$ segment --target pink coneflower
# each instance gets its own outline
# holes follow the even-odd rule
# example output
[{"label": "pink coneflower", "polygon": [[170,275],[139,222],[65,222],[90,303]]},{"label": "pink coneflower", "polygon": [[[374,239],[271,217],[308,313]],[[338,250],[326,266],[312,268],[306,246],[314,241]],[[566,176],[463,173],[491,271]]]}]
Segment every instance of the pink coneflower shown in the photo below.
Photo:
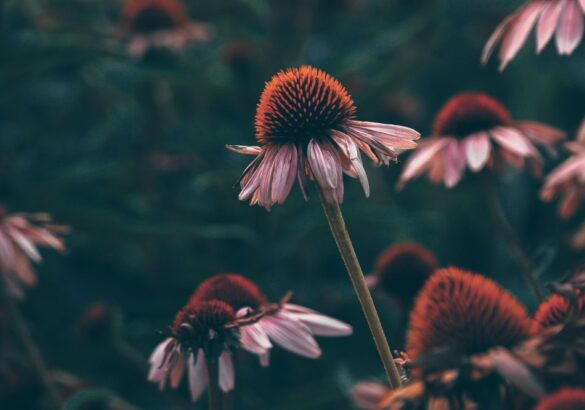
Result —
[{"label": "pink coneflower", "polygon": [[529,0],[514,13],[506,18],[496,29],[484,47],[481,61],[485,64],[493,53],[498,43],[502,43],[499,51],[500,67],[501,72],[517,54],[527,39],[532,29],[536,24],[536,49],[538,54],[542,51],[556,32],[556,46],[560,55],[570,55],[576,48],[582,39],[584,30],[585,0]]},{"label": "pink coneflower", "polygon": [[369,184],[362,162],[360,150],[373,160],[376,165],[387,164],[403,150],[415,148],[419,133],[406,127],[355,120],[356,107],[345,88],[335,79],[321,70],[307,66],[280,71],[266,85],[257,108],[256,119],[256,137],[261,146],[227,146],[231,150],[256,157],[245,170],[240,180],[241,190],[239,198],[253,205],[258,204],[268,209],[275,204],[284,202],[297,178],[305,199],[307,179],[315,180],[327,202],[337,204],[343,201],[343,173],[360,180],[366,196],[369,196]]},{"label": "pink coneflower", "polygon": [[[539,145],[552,152],[552,146],[565,135],[562,131],[539,122],[514,122],[507,110],[502,104],[486,94],[468,92],[455,95],[441,109],[434,120],[432,136],[421,143],[419,149],[408,159],[398,184],[399,190],[407,182],[427,171],[429,178],[433,183],[442,183],[449,188],[455,186],[462,178],[466,169],[477,172],[493,164],[494,160],[501,159],[517,168],[523,168],[525,160],[530,160],[536,173],[540,173],[542,158],[535,145]],[[497,146],[500,152],[495,153]]]},{"label": "pink coneflower", "polygon": [[240,327],[242,347],[252,353],[260,355],[262,365],[268,365],[268,351],[272,346],[271,341],[292,352],[308,358],[316,358],[321,355],[321,351],[313,336],[346,336],[352,334],[352,326],[304,307],[288,303],[288,295],[279,304],[271,304],[266,297],[255,284],[241,275],[235,274],[219,274],[203,282],[196,290],[191,299],[192,304],[198,301],[220,300],[229,304],[237,313],[238,318],[243,322],[249,322],[249,325]]},{"label": "pink coneflower", "polygon": [[200,43],[208,41],[210,37],[210,27],[203,23],[191,21],[184,5],[180,0],[128,0],[122,11],[124,27],[129,42],[128,47],[129,53],[134,56],[139,57],[151,48],[166,48],[176,50],[181,50],[189,43]]},{"label": "pink coneflower", "polygon": [[10,294],[14,297],[23,297],[23,287],[30,287],[35,285],[37,281],[37,276],[29,261],[40,262],[42,258],[37,246],[42,246],[52,248],[62,252],[66,249],[62,240],[58,235],[67,233],[69,229],[64,226],[53,224],[50,215],[43,213],[32,214],[18,213],[9,215],[0,206],[0,271]]},{"label": "pink coneflower", "polygon": [[573,388],[567,387],[556,391],[556,392],[545,397],[541,400],[535,408],[535,410],[581,410],[585,409],[585,389],[579,388]]},{"label": "pink coneflower", "polygon": [[[559,166],[548,175],[541,191],[541,198],[545,201],[549,201],[558,196],[561,198],[558,208],[558,212],[561,218],[566,219],[574,215],[576,211],[585,199],[585,119],[578,133],[576,141],[566,143],[567,149],[571,152],[572,156]],[[572,245],[576,248],[585,248],[585,224],[583,224],[574,235],[572,239]]]}]

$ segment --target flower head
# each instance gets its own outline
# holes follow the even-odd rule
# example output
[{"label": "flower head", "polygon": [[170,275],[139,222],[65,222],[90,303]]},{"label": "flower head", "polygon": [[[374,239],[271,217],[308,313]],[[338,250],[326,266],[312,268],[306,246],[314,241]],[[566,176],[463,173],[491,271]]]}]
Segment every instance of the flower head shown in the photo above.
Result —
[{"label": "flower head", "polygon": [[368,276],[367,281],[370,286],[382,289],[389,294],[395,297],[401,302],[403,306],[409,306],[417,293],[431,274],[437,267],[437,263],[436,259],[432,253],[424,247],[416,243],[405,242],[393,245],[389,247],[380,254],[376,262],[373,275]]},{"label": "flower head", "polygon": [[536,49],[538,54],[542,51],[556,33],[556,46],[560,55],[569,55],[575,50],[583,37],[585,9],[585,3],[581,0],[529,0],[511,15],[506,18],[496,29],[485,45],[482,56],[482,61],[485,65],[497,46],[501,42],[499,53],[500,65],[500,71],[504,70],[510,61],[515,57],[526,41],[532,29],[536,24]]},{"label": "flower head", "polygon": [[[486,94],[467,92],[454,95],[440,110],[433,123],[433,135],[421,143],[419,149],[408,159],[397,186],[401,189],[407,182],[427,171],[432,182],[443,183],[449,188],[455,186],[462,178],[467,167],[473,172],[478,172],[493,163],[495,159],[501,159],[517,168],[522,168],[526,160],[531,161],[536,174],[540,173],[542,158],[535,145],[539,145],[554,154],[553,145],[563,137],[564,133],[559,130],[537,122],[514,122],[507,109],[499,102]],[[494,152],[496,147],[500,148],[499,153]]]},{"label": "flower head", "polygon": [[15,297],[23,297],[23,287],[30,287],[36,284],[37,278],[30,261],[39,262],[43,259],[37,247],[42,246],[61,251],[65,250],[64,241],[58,236],[69,231],[67,227],[53,224],[51,216],[45,213],[31,214],[20,213],[14,214],[7,214],[5,210],[0,207],[0,272],[10,294]]},{"label": "flower head", "polygon": [[571,388],[567,387],[557,391],[554,393],[544,397],[536,406],[534,410],[581,410],[585,408],[585,389],[579,388]]},{"label": "flower head", "polygon": [[558,294],[553,294],[540,304],[534,316],[534,325],[537,330],[545,329],[551,327],[561,324],[572,318],[581,316],[585,307],[585,296],[576,296],[574,302],[569,300],[565,296]]},{"label": "flower head", "polygon": [[415,301],[415,305],[410,317],[410,325],[407,338],[407,351],[410,357],[415,359],[435,348],[446,347],[456,348],[467,354],[482,352],[494,346],[510,346],[530,336],[532,323],[525,309],[514,297],[492,281],[479,274],[469,273],[453,267],[436,271],[426,283]]},{"label": "flower head", "polygon": [[372,159],[376,165],[387,164],[404,150],[416,147],[415,141],[420,135],[410,128],[355,120],[356,107],[345,88],[335,79],[321,70],[306,66],[279,72],[266,85],[257,108],[256,121],[256,137],[261,146],[228,146],[232,151],[257,156],[244,172],[240,181],[241,189],[239,199],[268,208],[277,203],[284,203],[296,178],[306,198],[305,188],[307,179],[315,180],[328,203],[341,203],[343,199],[343,173],[359,179],[367,197],[369,193],[369,184],[362,162],[360,150]]},{"label": "flower head", "polygon": [[227,274],[218,274],[206,280],[199,285],[193,295],[191,300],[199,300],[204,301],[216,299],[229,303],[232,308],[237,311],[247,307],[255,310],[269,303],[266,297],[256,285],[242,275],[229,273]]},{"label": "flower head", "polygon": [[139,57],[151,48],[155,47],[177,50],[183,49],[187,43],[193,42],[198,43],[209,41],[210,31],[208,25],[191,21],[184,5],[181,0],[128,0],[122,11],[122,18],[129,41],[128,49],[131,55]]}]

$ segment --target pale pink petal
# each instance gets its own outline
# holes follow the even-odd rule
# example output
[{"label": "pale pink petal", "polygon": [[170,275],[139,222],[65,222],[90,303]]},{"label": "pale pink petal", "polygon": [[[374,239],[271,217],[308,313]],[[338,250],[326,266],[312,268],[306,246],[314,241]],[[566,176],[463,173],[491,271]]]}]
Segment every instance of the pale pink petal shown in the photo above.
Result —
[{"label": "pale pink petal", "polygon": [[470,169],[476,172],[482,169],[486,164],[489,158],[491,150],[491,144],[489,140],[489,135],[485,132],[479,132],[466,137],[463,143],[468,164],[469,164]]},{"label": "pale pink petal", "polygon": [[583,12],[585,15],[585,0],[580,0],[580,4]]},{"label": "pale pink petal", "polygon": [[262,148],[258,146],[254,146],[232,145],[226,145],[226,148],[230,150],[241,154],[258,156],[262,151]]},{"label": "pale pink petal", "polygon": [[37,277],[28,259],[25,254],[21,252],[17,252],[13,261],[14,262],[13,269],[19,278],[25,285],[30,286],[34,286],[37,282]]},{"label": "pale pink petal", "polygon": [[354,386],[351,392],[351,397],[356,406],[365,410],[376,410],[380,409],[380,403],[385,396],[390,392],[389,388],[381,383],[371,381],[373,382],[361,382]]},{"label": "pale pink petal", "polygon": [[358,146],[350,137],[338,131],[334,130],[332,132],[332,138],[340,148],[350,162],[351,166],[351,170],[360,181],[366,197],[369,197],[370,192],[369,183],[362,161]]},{"label": "pale pink petal", "polygon": [[319,314],[295,314],[294,316],[308,327],[313,335],[320,336],[347,336],[352,334],[353,330],[351,326],[345,323],[327,316]]},{"label": "pale pink petal", "polygon": [[377,275],[372,274],[365,276],[366,285],[367,283],[368,288],[373,289],[378,285],[378,279]]},{"label": "pale pink petal", "polygon": [[561,218],[568,218],[572,216],[576,212],[578,207],[582,203],[583,195],[580,191],[582,190],[575,187],[571,187],[573,188],[568,188],[559,204],[558,211]]},{"label": "pale pink petal", "polygon": [[271,194],[272,202],[282,204],[290,193],[293,184],[297,173],[297,160],[298,156],[296,147],[290,144],[280,146],[274,160],[275,163],[272,180],[272,189]]},{"label": "pale pink petal", "polygon": [[318,143],[312,138],[307,147],[308,161],[311,171],[316,181],[319,185],[327,201],[331,203],[338,203],[342,202],[343,190],[341,161],[337,152],[333,146],[329,143],[325,142]]},{"label": "pale pink petal", "polygon": [[460,146],[459,142],[452,139],[443,152],[443,160],[445,172],[444,177],[444,183],[447,188],[453,188],[461,179],[465,170],[466,158],[461,146]]},{"label": "pale pink petal", "polygon": [[4,233],[0,229],[0,262],[5,268],[10,269],[14,264],[14,259],[15,255],[14,248],[11,241],[6,237]]},{"label": "pale pink petal", "polygon": [[535,142],[546,148],[552,148],[552,145],[556,144],[566,136],[565,132],[557,128],[541,123],[533,121],[523,121],[515,123],[515,127],[524,133],[528,137]]},{"label": "pale pink petal", "polygon": [[556,29],[561,10],[563,9],[564,1],[549,1],[544,7],[539,19],[537,29],[537,52],[540,53],[549,42]]},{"label": "pale pink petal", "polygon": [[231,355],[228,351],[224,351],[219,358],[219,385],[222,391],[225,393],[233,390],[235,383],[235,375],[233,363]]},{"label": "pale pink petal", "polygon": [[580,156],[575,156],[570,158],[560,165],[547,176],[541,194],[541,198],[546,201],[551,200],[559,186],[577,175],[580,170],[585,170],[585,155]]},{"label": "pale pink petal", "polygon": [[310,358],[317,358],[321,355],[321,351],[313,337],[308,327],[293,316],[280,311],[273,315],[265,317],[259,322],[266,333],[274,342],[284,348],[302,356]]},{"label": "pale pink petal", "polygon": [[584,20],[583,12],[575,0],[565,0],[565,4],[558,23],[556,35],[556,43],[559,54],[564,55],[568,55],[572,53],[578,45],[583,37],[584,29],[583,18]]},{"label": "pale pink petal", "polygon": [[507,65],[517,54],[525,42],[543,7],[543,3],[538,1],[531,1],[524,6],[511,24],[508,31],[505,35],[503,39],[499,54],[500,62],[500,71],[502,71]]},{"label": "pale pink petal", "polygon": [[493,53],[498,43],[506,32],[507,32],[513,22],[513,20],[517,18],[522,9],[519,10],[505,18],[497,27],[490,37],[486,43],[482,52],[481,61],[483,65],[485,65]]},{"label": "pale pink petal", "polygon": [[347,123],[351,126],[356,126],[361,128],[367,130],[377,131],[385,134],[397,137],[408,140],[416,140],[420,138],[420,133],[413,129],[408,127],[390,124],[352,120]]},{"label": "pale pink petal", "polygon": [[526,157],[532,157],[539,158],[540,156],[535,148],[528,138],[519,131],[510,127],[497,127],[489,131],[494,140],[500,144],[504,148],[519,156]]},{"label": "pale pink petal", "polygon": [[429,140],[420,146],[412,155],[408,160],[400,177],[397,188],[401,190],[405,183],[418,176],[431,166],[431,163],[436,160],[435,155],[441,152],[442,149],[446,147],[451,140],[450,138],[435,138],[437,139]]},{"label": "pale pink petal", "polygon": [[261,354],[265,353],[269,349],[273,347],[268,337],[262,328],[261,324],[256,323],[240,327],[241,340],[240,341],[243,348],[248,351],[255,354]]},{"label": "pale pink petal", "polygon": [[270,358],[270,352],[269,350],[259,356],[259,361],[261,366],[263,367],[267,367],[269,366]]},{"label": "pale pink petal", "polygon": [[195,402],[199,399],[207,387],[208,383],[208,374],[205,355],[203,349],[198,349],[197,358],[192,353],[189,358],[189,387],[192,401]]},{"label": "pale pink petal", "polygon": [[163,390],[165,386],[169,368],[166,362],[165,362],[168,358],[168,354],[167,349],[169,344],[173,342],[173,338],[167,338],[161,343],[157,346],[149,358],[150,368],[147,378],[149,381],[154,382],[159,384],[159,389]]},{"label": "pale pink petal", "polygon": [[10,234],[11,236],[19,246],[30,258],[36,262],[40,262],[42,258],[38,250],[34,244],[25,236],[21,234],[18,230],[14,229],[9,229]]},{"label": "pale pink petal", "polygon": [[175,363],[170,370],[170,384],[173,389],[178,387],[183,376],[184,375],[187,359],[184,353],[180,352],[178,357]]}]

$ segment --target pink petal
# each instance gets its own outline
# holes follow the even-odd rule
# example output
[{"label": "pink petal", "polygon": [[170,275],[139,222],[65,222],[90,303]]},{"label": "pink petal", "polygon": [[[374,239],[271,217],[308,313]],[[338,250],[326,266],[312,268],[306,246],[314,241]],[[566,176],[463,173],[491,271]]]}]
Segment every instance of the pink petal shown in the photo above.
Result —
[{"label": "pink petal", "polygon": [[557,49],[561,55],[568,55],[572,53],[581,41],[584,31],[583,16],[583,12],[575,0],[565,0],[565,5],[561,14],[559,22],[557,27],[556,38]]},{"label": "pink petal", "polygon": [[40,262],[42,260],[41,256],[36,247],[31,241],[17,230],[15,229],[10,229],[9,231],[11,236],[19,246],[30,258],[36,262]]},{"label": "pink petal", "polygon": [[348,122],[350,126],[356,126],[366,130],[370,130],[379,132],[404,139],[411,140],[416,140],[420,138],[420,133],[413,129],[408,127],[390,124],[372,122],[358,121],[353,120]]},{"label": "pink petal", "polygon": [[460,146],[459,142],[452,139],[443,152],[443,160],[445,172],[444,177],[444,183],[447,188],[452,188],[460,181],[464,173],[466,161],[465,154]]},{"label": "pink petal", "polygon": [[584,14],[585,12],[585,0],[580,0],[580,4],[583,11]]},{"label": "pink petal", "polygon": [[338,203],[342,202],[343,190],[341,161],[338,154],[330,143],[324,142],[318,143],[312,138],[307,147],[308,157],[308,163],[317,183],[319,184],[327,201],[331,203]]},{"label": "pink petal", "polygon": [[249,155],[253,155],[257,156],[258,155],[262,152],[262,148],[258,146],[253,146],[233,145],[226,145],[226,148],[232,151],[242,154]]},{"label": "pink petal", "polygon": [[13,269],[19,278],[24,284],[28,286],[32,286],[36,284],[37,278],[35,273],[28,259],[25,254],[21,252],[17,252],[13,261],[14,263]]},{"label": "pink petal", "polygon": [[360,408],[366,410],[378,410],[380,407],[380,403],[385,396],[389,393],[390,389],[386,386],[378,382],[360,382],[352,388],[351,395],[352,401]]},{"label": "pink petal", "polygon": [[273,347],[268,337],[262,328],[261,324],[256,323],[240,327],[241,340],[240,341],[243,348],[248,351],[255,354],[261,354],[265,353],[269,349]]},{"label": "pink petal", "polygon": [[293,316],[281,311],[272,316],[267,316],[260,321],[263,329],[270,338],[276,343],[282,347],[304,357],[313,358],[317,358],[322,354],[308,327]]},{"label": "pink petal", "polygon": [[516,128],[517,128],[528,136],[532,140],[540,144],[546,148],[552,148],[552,145],[557,143],[566,136],[565,132],[557,128],[541,123],[533,121],[523,121],[515,123]]},{"label": "pink petal", "polygon": [[5,268],[11,269],[14,264],[14,258],[15,254],[12,242],[7,238],[0,229],[0,260]]},{"label": "pink petal", "polygon": [[513,128],[507,127],[497,127],[490,131],[491,136],[503,147],[515,154],[524,157],[531,157],[540,158],[538,152],[527,137],[525,136],[519,131]]},{"label": "pink petal", "polygon": [[405,183],[418,176],[427,169],[435,158],[435,155],[439,153],[444,147],[446,147],[451,140],[450,138],[441,137],[432,140],[428,140],[417,149],[408,160],[400,177],[397,188],[401,190]]},{"label": "pink petal", "polygon": [[205,356],[203,349],[198,349],[197,358],[192,353],[189,358],[189,387],[192,401],[195,402],[199,399],[207,387],[208,383],[208,374]]},{"label": "pink petal", "polygon": [[270,356],[270,352],[269,350],[259,356],[259,361],[261,366],[263,367],[267,367],[269,366]]},{"label": "pink petal", "polygon": [[378,278],[376,275],[370,274],[365,277],[366,285],[367,283],[368,288],[373,289],[377,286],[378,282]]},{"label": "pink petal", "polygon": [[187,360],[184,353],[181,351],[179,356],[175,363],[170,370],[170,384],[172,388],[177,388],[179,385],[184,373],[186,365]]},{"label": "pink petal", "polygon": [[301,306],[292,304],[285,304],[283,310],[294,316],[307,326],[312,333],[317,336],[347,336],[353,334],[353,329],[350,325],[338,320]]},{"label": "pink petal", "polygon": [[228,351],[224,351],[219,358],[219,385],[222,391],[225,393],[233,390],[235,383],[235,376],[233,363],[231,355]]},{"label": "pink petal", "polygon": [[544,7],[539,19],[537,29],[537,52],[540,53],[548,43],[554,34],[563,5],[563,1],[552,1],[547,3]]},{"label": "pink petal", "polygon": [[296,147],[291,144],[285,144],[279,148],[275,158],[275,163],[272,180],[272,189],[271,194],[272,202],[282,204],[289,194],[295,179],[297,172],[297,158],[298,156]]},{"label": "pink petal", "polygon": [[480,133],[473,134],[467,137],[463,142],[467,160],[470,169],[476,172],[482,169],[488,161],[491,150],[491,145],[488,134],[484,132],[478,132]]},{"label": "pink petal", "polygon": [[350,137],[338,131],[334,130],[332,132],[332,137],[337,144],[347,157],[352,165],[352,171],[354,171],[362,186],[366,197],[370,196],[370,190],[368,178],[364,168],[358,146]]}]

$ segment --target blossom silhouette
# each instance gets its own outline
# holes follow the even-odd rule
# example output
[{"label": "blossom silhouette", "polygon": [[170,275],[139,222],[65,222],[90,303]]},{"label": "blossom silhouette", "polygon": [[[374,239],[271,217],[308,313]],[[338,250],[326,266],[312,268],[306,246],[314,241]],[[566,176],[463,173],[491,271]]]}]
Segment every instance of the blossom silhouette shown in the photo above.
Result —
[{"label": "blossom silhouette", "polygon": [[409,158],[404,168],[398,183],[399,190],[409,181],[428,171],[429,180],[435,183],[442,183],[449,188],[454,187],[462,178],[466,169],[476,172],[494,164],[495,160],[502,160],[518,168],[522,168],[526,160],[531,161],[535,173],[540,174],[542,158],[536,146],[540,146],[550,152],[554,152],[552,146],[565,135],[562,131],[539,122],[523,121],[514,121],[506,108],[499,102],[486,94],[466,92],[455,95],[446,103],[435,117],[431,137],[421,142],[419,147]]},{"label": "blossom silhouette", "polygon": [[412,129],[395,125],[359,121],[355,119],[356,108],[346,89],[335,79],[321,70],[307,66],[280,71],[266,85],[257,108],[256,119],[256,137],[261,146],[240,146],[228,145],[229,149],[242,154],[254,155],[255,159],[246,168],[240,180],[241,191],[239,195],[240,200],[249,201],[251,205],[257,204],[269,209],[275,204],[281,204],[287,199],[296,178],[306,199],[307,180],[313,180],[317,183],[327,202],[337,204],[342,202],[344,192],[343,173],[359,180],[367,197],[370,190],[367,176],[363,166],[360,150],[377,165],[386,164],[395,159],[400,152],[417,147],[415,141],[421,135]]},{"label": "blossom silhouette", "polygon": [[500,71],[504,70],[507,65],[518,53],[526,41],[532,29],[536,26],[536,47],[537,53],[541,52],[556,33],[556,47],[560,55],[570,55],[578,46],[583,36],[585,12],[585,2],[581,0],[529,0],[511,15],[506,18],[496,29],[485,45],[482,56],[482,62],[485,64],[496,49],[497,45],[501,43],[498,57],[500,61]]}]

